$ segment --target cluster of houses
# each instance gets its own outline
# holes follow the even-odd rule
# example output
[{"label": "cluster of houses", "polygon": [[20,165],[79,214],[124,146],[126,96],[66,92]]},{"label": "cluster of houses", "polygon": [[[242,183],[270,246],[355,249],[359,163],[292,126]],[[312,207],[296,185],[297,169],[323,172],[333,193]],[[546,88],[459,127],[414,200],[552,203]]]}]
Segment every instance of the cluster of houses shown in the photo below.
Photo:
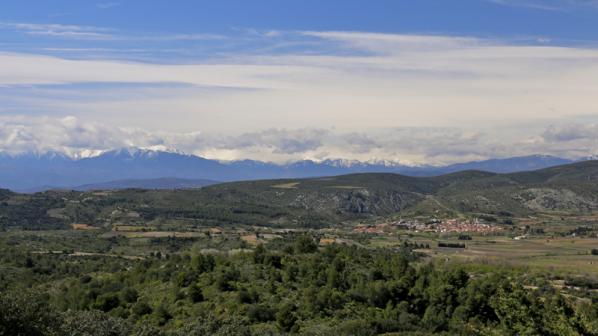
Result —
[{"label": "cluster of houses", "polygon": [[363,224],[356,226],[353,232],[358,233],[363,233],[378,234],[391,233],[399,229],[404,229],[416,232],[451,233],[479,233],[486,234],[504,231],[502,227],[495,225],[486,223],[482,220],[475,218],[473,219],[445,219],[447,220],[434,219],[423,221],[417,219],[403,220],[388,223],[374,224]]}]

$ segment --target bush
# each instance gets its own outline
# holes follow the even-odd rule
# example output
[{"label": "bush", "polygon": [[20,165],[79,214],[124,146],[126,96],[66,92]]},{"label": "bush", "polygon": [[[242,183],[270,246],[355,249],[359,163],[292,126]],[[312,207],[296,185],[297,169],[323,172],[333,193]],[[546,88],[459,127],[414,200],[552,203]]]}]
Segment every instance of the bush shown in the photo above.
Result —
[{"label": "bush", "polygon": [[438,245],[438,247],[455,248],[464,248],[466,247],[465,244],[461,243],[451,243],[439,242]]},{"label": "bush", "polygon": [[126,287],[122,292],[121,296],[123,301],[129,303],[133,303],[137,301],[138,297],[138,292],[133,288]]},{"label": "bush", "polygon": [[259,322],[260,323],[272,321],[276,318],[275,314],[275,310],[263,304],[258,305],[251,305],[247,312],[248,319],[253,323]]},{"label": "bush", "polygon": [[297,318],[294,312],[295,307],[292,303],[288,302],[283,304],[276,315],[276,319],[277,325],[281,331],[288,332],[292,330],[295,325]]},{"label": "bush", "polygon": [[221,291],[234,291],[234,286],[230,282],[237,281],[240,277],[240,272],[236,269],[232,268],[228,268],[222,273],[217,276],[216,282],[217,288]]},{"label": "bush", "polygon": [[64,335],[75,336],[114,336],[127,335],[131,333],[132,327],[123,319],[112,317],[100,311],[68,311],[63,314],[64,320],[62,331]]},{"label": "bush", "polygon": [[133,306],[132,310],[135,315],[140,316],[141,316],[153,313],[152,312],[152,308],[145,302],[141,301],[142,302],[138,302]]},{"label": "bush", "polygon": [[157,322],[159,326],[165,325],[168,321],[172,319],[173,316],[171,314],[164,303],[163,303],[158,306],[158,307],[154,312],[155,317]]},{"label": "bush", "polygon": [[98,296],[93,306],[94,309],[103,310],[101,311],[107,312],[119,306],[120,304],[120,300],[118,296],[116,294],[112,293],[107,293],[109,294],[105,294]]},{"label": "bush", "polygon": [[479,219],[483,220],[487,222],[493,223],[497,222],[497,218],[493,216],[489,215],[481,215],[480,214]]},{"label": "bush", "polygon": [[204,297],[202,291],[198,286],[194,284],[189,287],[189,290],[188,295],[191,301],[194,303],[200,302],[204,300]]},{"label": "bush", "polygon": [[36,292],[10,292],[0,294],[0,335],[15,336],[44,336],[61,335],[60,328],[61,323],[60,316],[53,311],[48,304],[48,297]]},{"label": "bush", "polygon": [[294,246],[295,253],[300,254],[309,253],[313,253],[317,251],[318,246],[312,237],[308,235],[302,235],[295,241]]},{"label": "bush", "polygon": [[344,322],[340,324],[337,330],[338,335],[357,336],[373,336],[377,334],[374,327],[373,329],[366,321],[362,320],[350,320]]},{"label": "bush", "polygon": [[232,319],[234,318],[220,320],[211,315],[205,315],[199,317],[195,323],[185,325],[169,335],[176,336],[208,336],[206,335],[215,336],[250,336],[251,334],[248,328],[241,323],[239,319]]}]

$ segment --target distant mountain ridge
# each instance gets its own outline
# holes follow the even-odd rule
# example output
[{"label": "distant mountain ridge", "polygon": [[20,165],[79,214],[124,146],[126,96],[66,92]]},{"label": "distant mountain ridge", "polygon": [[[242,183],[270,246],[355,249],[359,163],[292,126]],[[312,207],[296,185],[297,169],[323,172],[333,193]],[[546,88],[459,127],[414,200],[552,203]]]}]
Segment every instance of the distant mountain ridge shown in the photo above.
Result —
[{"label": "distant mountain ridge", "polygon": [[[18,191],[38,191],[56,188],[69,188],[74,189],[80,186],[92,186],[111,185],[118,189],[119,182],[130,180],[146,180],[170,178],[176,179],[219,181],[223,182],[249,180],[292,178],[302,178],[339,175],[355,173],[396,173],[412,176],[434,176],[466,170],[480,170],[498,173],[507,173],[540,169],[571,163],[571,160],[551,156],[537,155],[470,162],[444,166],[409,166],[385,161],[372,163],[347,160],[327,160],[319,162],[307,160],[284,164],[279,164],[250,160],[222,162],[182,153],[132,148],[126,148],[106,152],[97,156],[75,159],[58,152],[51,152],[42,154],[28,153],[17,155],[0,154],[0,187]],[[177,189],[177,181],[170,184],[162,184],[161,189]]]},{"label": "distant mountain ridge", "polygon": [[88,184],[76,186],[68,187],[41,186],[37,188],[33,188],[28,190],[22,190],[26,193],[32,193],[49,190],[68,190],[81,191],[104,190],[137,189],[160,190],[189,189],[199,188],[219,183],[218,181],[208,180],[180,179],[182,178],[157,178],[155,179],[134,179],[110,181],[109,182]]}]

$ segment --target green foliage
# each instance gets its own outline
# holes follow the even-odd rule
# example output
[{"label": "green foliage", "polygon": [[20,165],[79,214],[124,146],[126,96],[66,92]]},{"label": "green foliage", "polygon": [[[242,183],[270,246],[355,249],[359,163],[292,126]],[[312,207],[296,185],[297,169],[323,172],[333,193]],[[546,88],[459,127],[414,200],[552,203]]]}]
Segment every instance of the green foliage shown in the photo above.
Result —
[{"label": "green foliage", "polygon": [[[0,335],[251,335],[274,335],[292,333],[311,335],[375,335],[384,333],[466,335],[598,335],[598,308],[589,299],[596,299],[590,290],[574,292],[586,299],[580,300],[565,296],[549,285],[544,276],[518,273],[506,268],[496,270],[422,261],[405,246],[399,250],[366,248],[333,244],[318,249],[315,236],[298,235],[292,238],[258,246],[253,253],[207,255],[199,253],[175,253],[162,258],[120,261],[116,258],[93,257],[78,259],[60,254],[55,255],[19,253],[18,249],[6,250],[8,258],[0,256],[0,266],[8,270],[7,289],[0,294]],[[593,280],[571,277],[566,284],[591,289],[594,285]],[[537,289],[524,288],[519,283],[537,284]],[[24,284],[37,290],[31,292],[22,290]],[[47,291],[48,295],[34,294]]]},{"label": "green foliage", "polygon": [[[324,228],[344,221],[359,220],[400,213],[405,214],[458,216],[464,213],[494,223],[513,224],[512,217],[525,216],[544,211],[554,211],[574,213],[587,213],[598,210],[598,184],[586,182],[598,179],[598,161],[589,161],[531,172],[503,174],[469,171],[434,177],[419,178],[390,174],[356,174],[326,178],[292,180],[236,182],[210,186],[197,190],[123,190],[102,194],[91,192],[54,191],[29,195],[22,195],[4,191],[0,203],[0,230],[19,228],[27,230],[65,229],[74,223],[85,223],[100,227],[112,224],[144,225],[151,222],[161,229],[195,228],[209,226],[258,225],[276,227]],[[173,243],[183,243],[184,239],[180,239]],[[158,241],[170,239],[154,238]]]},{"label": "green foliage", "polygon": [[312,236],[307,235],[303,235],[299,237],[298,237],[294,245],[295,254],[296,253],[300,254],[303,253],[312,253],[316,251],[318,247]]},{"label": "green foliage", "polygon": [[60,323],[57,314],[48,306],[48,297],[34,292],[12,291],[8,292],[0,293],[0,335],[5,336],[35,336],[60,335]]},{"label": "green foliage", "polygon": [[222,271],[217,275],[216,282],[217,288],[221,291],[233,291],[235,288],[234,282],[238,281],[240,276],[240,272],[235,268],[227,268]]},{"label": "green foliage", "polygon": [[132,311],[135,315],[140,316],[151,314],[153,311],[151,307],[147,303],[143,301],[139,301],[132,307]]},{"label": "green foliage", "polygon": [[129,335],[132,331],[132,326],[122,319],[112,317],[102,312],[91,310],[93,311],[68,311],[63,314],[63,319],[62,331],[64,335],[77,336],[114,336]]},{"label": "green foliage", "polygon": [[255,323],[263,323],[273,321],[276,319],[276,310],[264,304],[255,304],[248,307],[247,316],[250,322]]},{"label": "green foliage", "polygon": [[173,317],[166,304],[163,302],[157,307],[153,313],[156,321],[157,321],[158,325],[162,326],[172,319]]},{"label": "green foliage", "polygon": [[191,260],[191,265],[193,269],[199,273],[210,272],[214,269],[215,265],[215,260],[213,256],[209,255],[208,255],[199,254],[194,256]]},{"label": "green foliage", "polygon": [[128,287],[124,289],[123,289],[121,293],[121,301],[128,303],[135,303],[137,300],[139,295],[137,291],[133,288]]},{"label": "green foliage", "polygon": [[196,303],[203,301],[204,299],[203,293],[200,287],[195,284],[194,284],[189,287],[189,292],[188,294],[191,301],[191,302]]},{"label": "green foliage", "polygon": [[276,323],[280,330],[287,332],[291,331],[295,326],[296,321],[297,323],[297,318],[294,312],[295,308],[294,304],[288,302],[284,302],[279,309],[276,315]]},{"label": "green foliage", "polygon": [[223,319],[219,319],[210,314],[207,314],[199,317],[196,322],[188,324],[180,329],[172,333],[171,336],[203,336],[207,335],[214,336],[250,336],[251,334],[248,328],[242,324],[240,320],[231,318]]},{"label": "green foliage", "polygon": [[106,293],[108,294],[103,294],[97,297],[95,303],[91,306],[95,309],[101,310],[105,312],[108,312],[113,309],[119,306],[120,305],[120,301],[119,296],[115,293]]}]

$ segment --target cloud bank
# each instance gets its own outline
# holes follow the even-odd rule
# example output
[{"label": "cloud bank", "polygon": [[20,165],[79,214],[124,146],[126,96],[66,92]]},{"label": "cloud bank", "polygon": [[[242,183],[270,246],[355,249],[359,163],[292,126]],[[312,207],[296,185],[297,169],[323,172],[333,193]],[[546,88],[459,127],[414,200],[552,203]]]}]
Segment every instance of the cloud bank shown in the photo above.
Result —
[{"label": "cloud bank", "polygon": [[[327,31],[269,31],[242,35],[260,40],[248,43],[261,48],[218,54],[190,63],[161,63],[88,57],[76,58],[27,53],[0,53],[0,116],[0,149],[13,152],[28,150],[59,150],[75,155],[128,146],[170,148],[218,159],[248,158],[277,161],[310,158],[388,159],[410,163],[447,163],[472,159],[541,153],[572,157],[595,154],[597,149],[598,102],[595,97],[598,80],[598,49],[586,46],[557,46],[533,41],[515,42],[460,36],[391,34]],[[113,32],[83,27],[40,25],[12,27],[28,32],[86,33],[117,35]],[[210,41],[224,45],[242,41],[226,37]],[[179,39],[207,37],[180,34]]]},{"label": "cloud bank", "polygon": [[0,117],[0,151],[15,154],[30,152],[44,153],[50,151],[58,151],[74,157],[92,156],[108,150],[126,147],[136,147],[160,150],[176,150],[209,158],[225,160],[256,159],[278,162],[286,162],[305,159],[320,160],[331,158],[345,158],[366,161],[386,160],[408,164],[444,164],[462,161],[538,153],[574,158],[598,154],[598,124],[569,124],[562,126],[550,126],[536,134],[529,134],[525,138],[509,139],[501,138],[500,132],[490,130],[475,131],[459,128],[395,128],[377,129],[370,132],[345,132],[328,129],[270,129],[236,135],[208,134],[200,132],[179,133],[173,132],[151,132],[137,128],[114,127],[96,122],[84,122],[74,117],[56,118]]}]

